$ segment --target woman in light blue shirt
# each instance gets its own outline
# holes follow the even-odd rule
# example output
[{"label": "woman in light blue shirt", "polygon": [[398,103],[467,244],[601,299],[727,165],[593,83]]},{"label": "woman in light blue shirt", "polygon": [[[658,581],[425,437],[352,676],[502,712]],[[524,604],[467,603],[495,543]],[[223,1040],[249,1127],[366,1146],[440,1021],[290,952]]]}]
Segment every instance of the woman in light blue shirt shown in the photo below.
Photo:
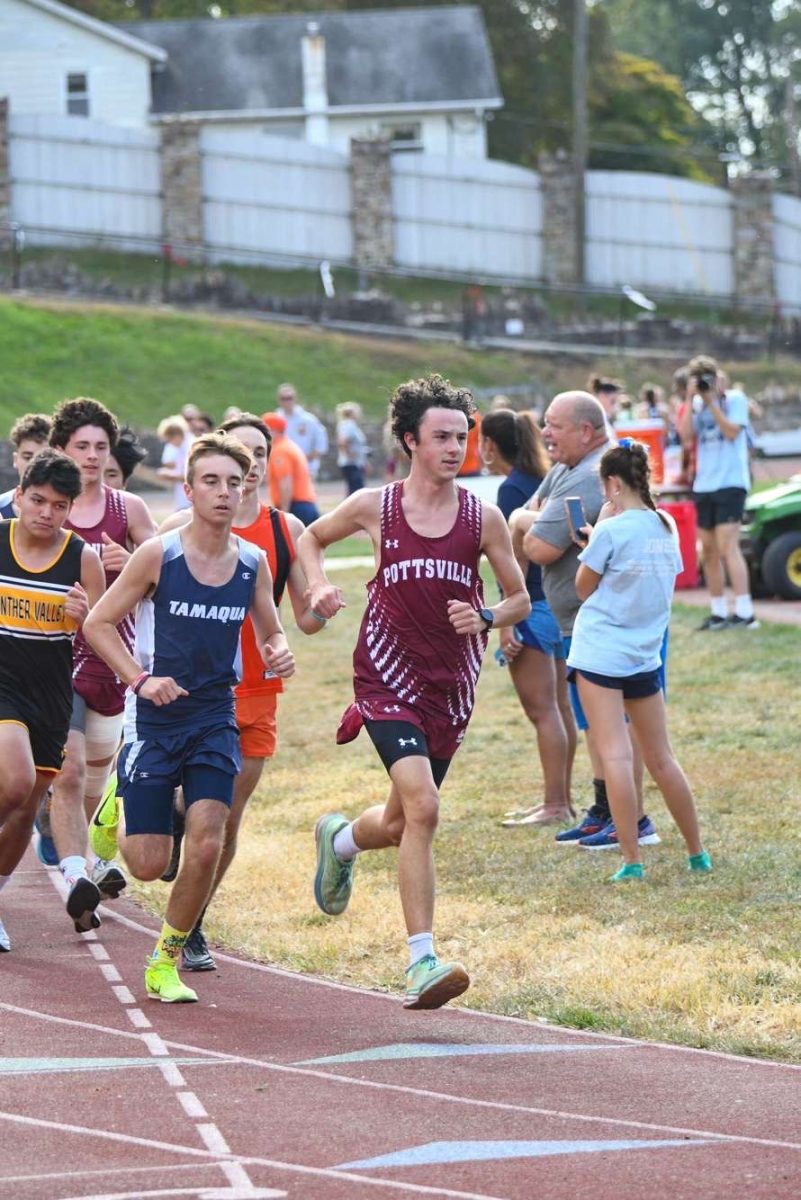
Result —
[{"label": "woman in light blue shirt", "polygon": [[568,667],[575,671],[581,700],[602,757],[608,797],[625,863],[613,877],[614,881],[643,877],[637,827],[637,798],[634,780],[631,743],[625,720],[630,720],[646,764],[687,844],[690,870],[711,871],[711,859],[702,846],[693,794],[668,740],[664,697],[659,679],[660,649],[669,618],[675,579],[682,567],[675,527],[666,514],[657,512],[649,489],[649,469],[646,448],[627,438],[602,456],[599,470],[606,502],[587,546],[580,555],[575,589],[582,602],[574,627]]}]

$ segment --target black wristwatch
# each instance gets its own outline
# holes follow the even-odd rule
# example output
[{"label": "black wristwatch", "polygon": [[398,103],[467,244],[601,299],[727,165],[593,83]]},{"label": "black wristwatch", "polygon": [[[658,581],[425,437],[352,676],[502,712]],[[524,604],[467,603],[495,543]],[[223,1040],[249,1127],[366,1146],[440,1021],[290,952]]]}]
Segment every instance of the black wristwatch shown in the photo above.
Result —
[{"label": "black wristwatch", "polygon": [[493,628],[494,622],[494,615],[491,609],[485,608],[477,610],[480,617],[486,624],[486,628],[485,632],[487,632]]}]

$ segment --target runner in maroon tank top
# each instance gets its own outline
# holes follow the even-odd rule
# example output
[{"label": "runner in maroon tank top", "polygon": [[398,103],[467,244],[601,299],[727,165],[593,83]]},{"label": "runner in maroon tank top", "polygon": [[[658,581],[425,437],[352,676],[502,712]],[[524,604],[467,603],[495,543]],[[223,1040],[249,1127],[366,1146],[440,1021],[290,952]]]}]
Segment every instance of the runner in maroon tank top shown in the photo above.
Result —
[{"label": "runner in maroon tank top", "polygon": [[[438,962],[433,943],[435,884],[432,846],[438,818],[439,788],[469,722],[488,629],[516,624],[530,609],[523,578],[514,556],[506,523],[497,507],[482,502],[456,484],[474,406],[471,394],[436,375],[398,387],[390,406],[393,434],[412,462],[408,479],[381,489],[362,489],[310,526],[300,538],[299,556],[309,582],[312,612],[323,623],[345,605],[340,589],[331,584],[324,573],[324,547],[362,530],[371,534],[377,564],[354,656],[354,703],[344,712],[337,741],[351,741],[364,725],[391,778],[388,803],[370,808],[352,823],[340,813],[328,813],[318,820],[315,898],[323,911],[334,916],[345,910],[351,893],[353,863],[358,852],[399,846],[399,886],[409,945],[405,1007],[437,1008],[469,987],[469,979],[462,964]],[[485,608],[479,572],[480,555],[485,553],[506,597],[491,608]]]},{"label": "runner in maroon tank top", "polygon": [[[73,663],[73,709],[63,769],[55,784],[50,809],[50,822],[60,869],[70,889],[66,907],[78,931],[84,932],[100,924],[94,911],[102,897],[113,900],[125,886],[125,879],[118,867],[100,862],[87,871],[88,818],[98,804],[121,738],[125,686],[91,649],[81,635],[76,638]],[[107,587],[121,572],[132,550],[156,533],[153,521],[143,499],[127,492],[117,492],[103,484],[103,473],[111,451],[116,445],[118,426],[114,415],[95,399],[79,398],[64,401],[54,412],[50,443],[72,458],[80,468],[82,491],[72,506],[68,525],[100,554]],[[132,615],[120,623],[120,634],[129,645],[134,631]]]}]

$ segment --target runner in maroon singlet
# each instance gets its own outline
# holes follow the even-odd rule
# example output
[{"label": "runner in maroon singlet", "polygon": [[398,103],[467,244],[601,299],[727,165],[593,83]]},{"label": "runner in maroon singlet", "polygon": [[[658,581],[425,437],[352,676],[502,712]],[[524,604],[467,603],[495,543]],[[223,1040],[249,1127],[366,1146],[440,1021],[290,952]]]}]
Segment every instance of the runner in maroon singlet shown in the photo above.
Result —
[{"label": "runner in maroon singlet", "polygon": [[[102,897],[116,898],[126,882],[118,867],[96,864],[88,887],[86,863],[88,820],[99,801],[121,737],[125,686],[90,648],[80,632],[74,643],[73,710],[63,770],[55,783],[49,818],[62,872],[71,890],[66,909],[80,932],[100,924],[93,911]],[[110,411],[93,399],[81,398],[64,401],[54,413],[50,444],[63,450],[81,468],[82,494],[75,500],[66,527],[78,533],[102,558],[107,587],[115,580],[130,557],[130,551],[155,534],[155,526],[142,498],[104,486],[103,472],[110,453],[117,441],[118,425]],[[127,647],[133,644],[134,623],[132,613],[120,624],[119,631]]]},{"label": "runner in maroon singlet", "polygon": [[[436,375],[398,387],[390,406],[393,434],[412,462],[407,480],[378,489],[362,489],[309,527],[299,541],[299,556],[309,582],[312,612],[320,622],[331,619],[344,604],[341,591],[326,579],[323,560],[324,547],[362,530],[371,534],[376,558],[376,574],[368,585],[368,602],[354,656],[354,703],[345,711],[336,740],[349,742],[364,725],[391,778],[388,803],[368,809],[353,823],[338,812],[321,816],[316,828],[318,862],[314,896],[323,911],[333,916],[345,910],[351,893],[353,861],[359,852],[399,846],[399,884],[411,958],[406,978],[406,1008],[436,1008],[464,991],[470,982],[462,964],[438,962],[432,945],[435,886],[432,844],[438,818],[440,786],[469,721],[488,629],[516,624],[531,608],[521,572],[515,560],[508,530],[500,511],[456,485],[455,478],[464,458],[468,429],[474,406],[471,395]],[[485,609],[479,571],[481,554],[486,554],[506,598]]]}]

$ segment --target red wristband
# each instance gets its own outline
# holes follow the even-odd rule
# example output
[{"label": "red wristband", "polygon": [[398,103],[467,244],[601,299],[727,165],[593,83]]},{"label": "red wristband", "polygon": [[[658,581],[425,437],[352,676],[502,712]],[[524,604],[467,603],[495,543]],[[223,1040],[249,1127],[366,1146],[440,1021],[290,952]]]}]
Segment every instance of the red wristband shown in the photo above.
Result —
[{"label": "red wristband", "polygon": [[149,672],[143,670],[129,685],[129,689],[134,695],[138,694],[145,681],[151,677]]}]

